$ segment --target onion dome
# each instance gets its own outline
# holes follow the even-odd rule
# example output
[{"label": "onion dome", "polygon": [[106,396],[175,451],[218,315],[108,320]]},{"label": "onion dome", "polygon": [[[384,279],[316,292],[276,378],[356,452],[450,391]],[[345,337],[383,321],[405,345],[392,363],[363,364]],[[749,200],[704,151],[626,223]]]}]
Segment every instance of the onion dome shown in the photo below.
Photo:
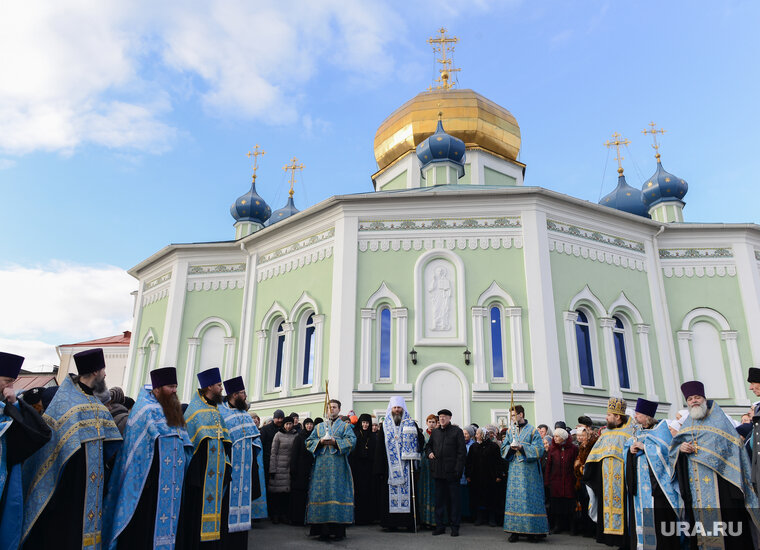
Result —
[{"label": "onion dome", "polygon": [[435,131],[439,111],[446,113],[445,123],[450,135],[463,141],[467,148],[478,148],[510,161],[516,161],[521,147],[520,128],[514,116],[506,109],[470,89],[438,89],[420,93],[393,112],[378,128],[374,141],[374,153],[378,166],[382,170],[413,150]]},{"label": "onion dome", "polygon": [[255,173],[252,178],[252,182],[250,190],[236,200],[230,208],[230,212],[233,218],[238,222],[251,222],[263,225],[271,217],[271,209],[261,196],[256,192],[255,183]]},{"label": "onion dome", "polygon": [[622,211],[649,218],[648,208],[643,199],[641,191],[627,184],[625,177],[621,171],[619,172],[618,185],[614,190],[599,201],[599,204],[613,208]]},{"label": "onion dome", "polygon": [[416,151],[417,156],[420,161],[422,170],[431,163],[447,162],[454,163],[457,168],[459,177],[464,176],[465,145],[463,141],[446,133],[443,127],[442,121],[439,119],[435,133],[430,136],[417,146]]},{"label": "onion dome", "polygon": [[281,208],[274,211],[269,219],[265,225],[269,226],[280,221],[285,219],[299,212],[299,211],[294,204],[293,197],[293,192],[291,191],[288,199],[286,205]]},{"label": "onion dome", "polygon": [[657,161],[657,168],[655,174],[644,183],[642,190],[645,205],[648,209],[662,202],[678,201],[682,202],[684,197],[688,190],[688,184],[682,179],[666,171],[662,166],[659,153],[656,155]]}]

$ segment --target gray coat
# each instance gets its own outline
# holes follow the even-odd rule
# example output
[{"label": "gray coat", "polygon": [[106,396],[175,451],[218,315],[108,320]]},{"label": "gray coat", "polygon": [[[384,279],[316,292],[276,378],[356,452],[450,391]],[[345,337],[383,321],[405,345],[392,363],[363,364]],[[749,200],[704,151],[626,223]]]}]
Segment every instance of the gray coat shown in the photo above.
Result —
[{"label": "gray coat", "polygon": [[269,465],[269,474],[268,491],[275,493],[287,493],[291,491],[291,483],[290,468],[292,449],[298,433],[294,429],[289,432],[280,431],[275,434],[272,444]]}]

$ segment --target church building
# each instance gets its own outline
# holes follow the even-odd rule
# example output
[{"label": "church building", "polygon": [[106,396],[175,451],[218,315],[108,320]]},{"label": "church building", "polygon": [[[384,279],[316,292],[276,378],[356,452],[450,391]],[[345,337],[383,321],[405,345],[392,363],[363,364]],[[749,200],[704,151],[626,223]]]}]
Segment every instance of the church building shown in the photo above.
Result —
[{"label": "church building", "polygon": [[[139,283],[125,382],[130,396],[150,381],[149,370],[165,366],[178,367],[181,400],[187,403],[197,386],[196,373],[217,365],[225,378],[243,375],[253,409],[263,418],[277,409],[321,416],[326,382],[344,409],[383,415],[390,396],[403,396],[413,417],[420,420],[444,407],[453,410],[455,424],[504,422],[512,393],[532,423],[574,422],[581,413],[603,420],[608,396],[621,396],[633,404],[638,396],[659,402],[662,415],[683,408],[679,384],[696,378],[704,382],[708,392],[729,414],[740,415],[750,407],[745,370],[760,365],[760,225],[685,222],[686,181],[664,169],[652,124],[656,155],[642,190],[628,185],[619,160],[617,188],[597,204],[550,190],[546,182],[526,182],[526,166],[517,160],[521,144],[519,123],[507,109],[469,89],[459,89],[450,81],[455,70],[444,52],[438,87],[421,93],[399,107],[378,128],[373,142],[378,169],[372,176],[374,192],[335,196],[299,212],[291,192],[286,204],[274,212],[256,190],[255,169],[250,189],[233,203],[234,241],[168,245],[128,271]],[[608,144],[618,150],[627,142],[616,133]],[[293,158],[291,183],[301,167]],[[446,47],[444,32],[434,42]],[[692,182],[695,193],[707,182]]]}]

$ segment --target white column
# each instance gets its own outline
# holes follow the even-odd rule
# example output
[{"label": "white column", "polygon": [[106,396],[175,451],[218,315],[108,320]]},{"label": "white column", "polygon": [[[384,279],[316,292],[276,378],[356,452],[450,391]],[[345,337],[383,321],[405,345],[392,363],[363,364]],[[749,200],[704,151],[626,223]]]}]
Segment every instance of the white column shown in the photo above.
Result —
[{"label": "white column", "polygon": [[659,399],[656,393],[654,385],[652,366],[651,355],[648,337],[650,326],[645,324],[637,324],[636,331],[639,337],[639,344],[645,381],[646,394],[648,399],[652,401],[658,401]]},{"label": "white column", "polygon": [[280,397],[289,397],[291,390],[291,375],[292,367],[291,362],[292,352],[294,345],[293,339],[294,329],[294,324],[289,322],[283,323],[284,337],[282,360],[281,382]]},{"label": "white column", "polygon": [[487,308],[483,307],[472,307],[472,324],[473,336],[472,347],[472,355],[474,363],[474,382],[472,386],[472,391],[484,391],[488,390],[489,386],[486,375],[485,358],[485,345],[483,325],[484,325],[484,320],[487,315]]},{"label": "white column", "polygon": [[188,403],[191,397],[194,385],[195,375],[195,368],[197,353],[201,340],[198,338],[187,338],[188,349],[186,365],[184,375],[184,382],[183,401]]},{"label": "white column", "polygon": [[255,308],[257,291],[257,266],[258,254],[248,255],[246,261],[246,276],[244,289],[243,306],[241,314],[241,319],[240,342],[238,354],[237,371],[243,379],[247,390],[254,384],[253,377],[249,378],[249,367],[252,361],[251,357],[252,351],[252,339],[254,333],[253,326]]},{"label": "white column", "polygon": [[748,339],[754,366],[760,366],[760,340],[757,336],[760,332],[760,272],[755,254],[754,246],[749,242],[735,243],[733,247],[737,271],[737,276],[743,303],[748,333],[756,337]]},{"label": "white column", "polygon": [[615,321],[611,318],[601,318],[598,323],[602,330],[605,356],[605,360],[607,368],[608,384],[610,396],[617,397],[621,397],[622,395],[620,387],[619,376],[617,365],[617,359],[615,351],[613,327],[615,327]]},{"label": "white column", "polygon": [[555,308],[550,255],[548,246],[547,221],[546,213],[538,210],[536,205],[522,211],[522,219],[524,242],[523,250],[526,274],[527,308],[530,313],[529,318],[532,374],[532,385],[534,389],[536,418],[537,423],[553,423],[555,419],[565,417],[562,388],[557,382],[560,378],[561,369],[559,356],[557,326],[557,313]]},{"label": "white column", "polygon": [[721,331],[721,339],[725,341],[734,391],[734,398],[735,404],[748,405],[751,403],[746,395],[746,392],[742,369],[737,340],[737,331]]},{"label": "white column", "polygon": [[677,335],[681,364],[681,374],[683,382],[694,380],[695,376],[692,364],[692,359],[690,346],[690,342],[693,338],[693,333],[690,331],[678,331]]},{"label": "white column", "polygon": [[358,386],[358,391],[371,391],[373,388],[371,377],[372,355],[372,330],[373,322],[376,318],[376,312],[374,309],[364,308],[361,311],[361,320],[360,379]]},{"label": "white column", "polygon": [[160,365],[176,365],[178,356],[185,300],[187,292],[187,282],[188,260],[178,260],[173,269],[169,290],[164,329],[164,334],[158,336],[162,340],[160,361]]},{"label": "white column", "polygon": [[156,367],[158,355],[159,344],[155,342],[150,344],[150,357],[149,361],[148,372],[143,374],[143,379],[139,383],[138,389],[144,385],[149,372],[155,369]]},{"label": "white column", "polygon": [[579,315],[573,311],[565,311],[563,315],[565,334],[566,348],[570,385],[570,391],[574,393],[584,393],[580,383],[580,377],[575,324]]},{"label": "white column", "polygon": [[225,337],[223,341],[225,348],[224,357],[225,355],[224,376],[223,380],[227,380],[233,377],[234,373],[233,372],[236,338],[232,337]]},{"label": "white column", "polygon": [[[138,341],[142,321],[143,303],[142,305],[143,287],[143,283],[140,282],[138,291],[135,300],[133,315],[133,320],[130,343],[127,361],[127,369],[124,375],[125,380],[129,382],[127,391],[129,396],[136,396],[140,386],[136,386],[134,378],[136,369],[141,369],[143,364],[144,350],[142,355],[138,355],[140,349]],[[59,384],[63,381],[56,379]]]},{"label": "white column", "polygon": [[412,391],[412,385],[408,383],[407,369],[408,355],[407,351],[408,339],[408,332],[407,328],[408,314],[407,308],[392,308],[391,313],[392,318],[395,319],[396,329],[396,378],[394,388],[397,391]]},{"label": "white column", "polygon": [[139,378],[140,380],[145,363],[145,359],[146,347],[138,347],[136,350],[136,358],[132,366],[133,371],[132,371],[130,379],[130,395],[136,396],[140,389]]},{"label": "white column", "polygon": [[313,320],[315,326],[314,339],[314,366],[312,392],[316,393],[320,392],[324,385],[322,382],[322,368],[324,328],[325,314],[321,314],[319,315],[314,315]]},{"label": "white column", "polygon": [[255,332],[258,338],[258,342],[256,364],[256,368],[254,372],[255,382],[252,394],[253,396],[252,401],[261,401],[264,392],[264,388],[266,381],[265,374],[267,363],[266,357],[267,347],[268,331],[264,330],[260,330]]},{"label": "white column", "polygon": [[509,317],[511,342],[511,357],[513,374],[512,379],[512,388],[516,390],[527,390],[528,388],[525,377],[525,370],[523,350],[522,325],[522,308],[518,307],[505,308],[505,315]]}]

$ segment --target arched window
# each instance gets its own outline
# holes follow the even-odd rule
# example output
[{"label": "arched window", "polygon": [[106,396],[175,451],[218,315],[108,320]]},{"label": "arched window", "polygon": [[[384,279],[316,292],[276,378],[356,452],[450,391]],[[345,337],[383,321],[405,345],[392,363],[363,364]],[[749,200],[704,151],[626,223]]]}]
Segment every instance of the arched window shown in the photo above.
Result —
[{"label": "arched window", "polygon": [[284,320],[277,322],[275,334],[276,336],[276,344],[274,347],[274,370],[273,389],[280,389],[282,380],[283,358],[285,339]]},{"label": "arched window", "polygon": [[613,334],[619,380],[621,389],[630,389],[630,383],[628,367],[628,363],[625,340],[625,328],[622,321],[619,316],[614,316],[615,325],[613,328]]},{"label": "arched window", "polygon": [[503,328],[502,309],[497,305],[490,306],[490,328],[491,348],[492,370],[492,377],[498,379],[504,378],[504,351],[502,343],[503,341]]},{"label": "arched window", "polygon": [[575,325],[578,355],[578,361],[580,373],[581,385],[586,386],[595,386],[594,373],[591,345],[590,325],[586,314],[581,310],[576,310],[577,318]]},{"label": "arched window", "polygon": [[224,359],[224,345],[225,331],[220,325],[211,325],[206,328],[201,337],[200,350],[200,358],[198,368],[198,372],[214,367],[219,367],[221,372]]},{"label": "arched window", "polygon": [[391,312],[389,307],[383,307],[380,311],[380,315],[379,332],[380,330],[379,345],[378,378],[381,380],[390,380],[391,376]]},{"label": "arched window", "polygon": [[301,381],[302,385],[311,385],[313,381],[313,375],[315,355],[315,331],[316,327],[314,319],[314,313],[310,313],[306,321],[304,336],[304,346],[302,372],[302,377]]},{"label": "arched window", "polygon": [[692,324],[691,328],[693,335],[693,354],[696,379],[703,381],[710,394],[711,398],[730,398],[730,393],[726,377],[726,373],[720,334],[711,322],[704,320],[700,320]]}]

